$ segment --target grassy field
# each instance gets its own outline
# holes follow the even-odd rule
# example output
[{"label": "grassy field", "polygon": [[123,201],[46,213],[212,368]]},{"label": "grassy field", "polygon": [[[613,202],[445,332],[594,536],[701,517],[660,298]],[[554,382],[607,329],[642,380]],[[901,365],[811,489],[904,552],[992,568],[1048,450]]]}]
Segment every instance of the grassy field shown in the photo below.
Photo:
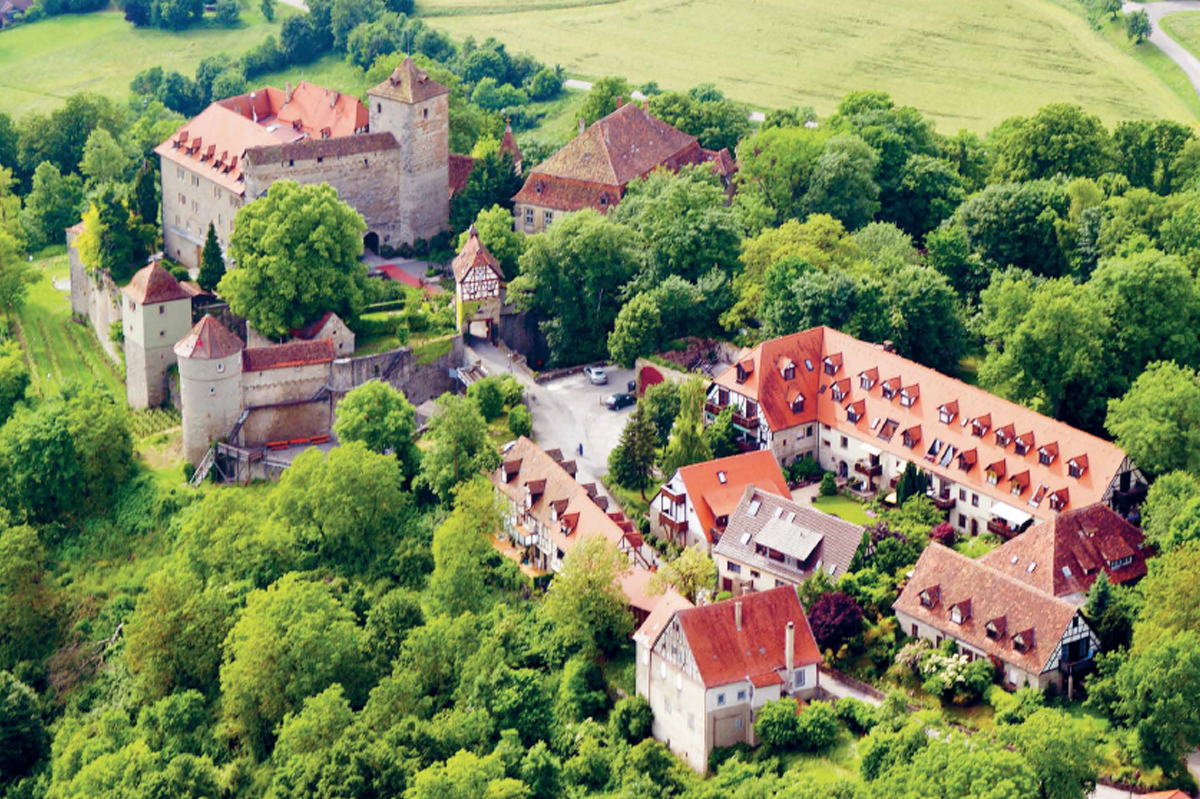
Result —
[{"label": "grassy field", "polygon": [[277,35],[284,19],[298,12],[279,3],[274,23],[267,23],[255,2],[242,8],[242,24],[234,29],[208,25],[180,32],[135,28],[116,11],[54,17],[17,27],[0,35],[0,111],[16,116],[32,111],[48,112],[61,105],[69,95],[82,91],[92,91],[124,101],[129,93],[129,83],[139,70],[158,65],[191,76],[202,57],[223,53],[237,56],[262,42],[269,35]]},{"label": "grassy field", "polygon": [[797,0],[637,0],[537,10],[537,0],[495,0],[484,13],[470,13],[469,7],[485,5],[479,0],[417,0],[420,13],[441,16],[431,21],[458,38],[496,36],[513,50],[526,50],[579,76],[623,75],[636,83],[655,80],[667,88],[683,88],[711,80],[734,97],[758,106],[812,105],[820,115],[829,114],[848,91],[868,88],[888,91],[899,102],[917,107],[946,132],[964,128],[983,132],[1013,114],[1029,114],[1050,101],[1074,101],[1096,113],[1108,124],[1127,118],[1162,117],[1195,122],[1198,110],[1194,93],[1190,105],[1167,78],[1184,74],[1169,63],[1157,63],[1155,47],[1139,48],[1136,56],[1106,31],[1098,35],[1075,8],[1075,0],[999,0],[987,3],[964,3],[959,0],[849,0],[836,3]]},{"label": "grassy field", "polygon": [[38,281],[31,286],[26,304],[20,315],[20,337],[30,367],[33,391],[43,397],[55,393],[67,379],[82,383],[97,382],[123,400],[125,390],[116,366],[101,349],[90,327],[71,321],[69,293],[54,286],[54,280],[65,281],[68,274],[67,256],[62,255],[35,262],[40,272]]},{"label": "grassy field", "polygon": [[1190,11],[1173,13],[1163,17],[1160,21],[1160,26],[1165,33],[1192,53],[1200,58],[1200,11]]},{"label": "grassy field", "polygon": [[865,526],[872,523],[872,519],[866,515],[863,505],[855,500],[850,498],[841,496],[827,497],[818,496],[812,500],[813,506],[825,513],[835,516],[853,524]]}]

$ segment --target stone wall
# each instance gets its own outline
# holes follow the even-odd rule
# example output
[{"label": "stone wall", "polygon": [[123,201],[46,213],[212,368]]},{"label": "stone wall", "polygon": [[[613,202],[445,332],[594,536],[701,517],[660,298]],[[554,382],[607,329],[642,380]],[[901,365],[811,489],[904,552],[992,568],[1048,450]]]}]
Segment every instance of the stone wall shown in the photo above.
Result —
[{"label": "stone wall", "polygon": [[[365,218],[368,232],[376,232],[381,242],[397,245],[399,240],[401,212],[400,194],[401,176],[401,150],[395,146],[370,149],[345,147],[346,154],[327,154],[339,140],[313,140],[306,146],[294,145],[278,150],[288,158],[271,160],[248,155],[245,176],[247,197],[259,197],[275,180],[292,180],[304,185],[328,183],[336,189],[340,199],[352,206]],[[276,148],[267,148],[263,155],[273,154]],[[370,141],[362,137],[361,142]]]},{"label": "stone wall", "polygon": [[449,371],[463,365],[463,348],[461,335],[452,338],[452,347],[449,353],[429,364],[420,364],[411,347],[380,354],[336,360],[333,364],[331,386],[338,399],[355,387],[374,379],[385,379],[415,406],[446,393],[455,391],[462,385],[457,379],[450,376]]},{"label": "stone wall", "polygon": [[116,343],[109,339],[111,323],[122,321],[121,309],[123,296],[107,272],[94,276],[86,270],[79,258],[74,243],[75,237],[68,233],[69,273],[70,277],[72,313],[85,318],[92,328],[104,352],[116,363],[120,363],[120,352]]},{"label": "stone wall", "polygon": [[252,410],[243,424],[238,445],[251,447],[260,446],[269,442],[325,434],[332,429],[332,402],[327,394],[322,400],[281,407]]},{"label": "stone wall", "polygon": [[510,313],[507,310],[500,315],[498,337],[509,349],[524,356],[531,369],[541,370],[549,360],[550,352],[544,335],[539,328],[539,316],[533,312]]},{"label": "stone wall", "polygon": [[418,238],[429,239],[449,226],[449,154],[448,143],[449,127],[448,94],[442,94],[418,103],[408,103],[376,95],[369,97],[370,128],[373,133],[390,132],[400,144],[401,159],[399,189],[400,199],[399,231],[400,241],[410,243]]}]

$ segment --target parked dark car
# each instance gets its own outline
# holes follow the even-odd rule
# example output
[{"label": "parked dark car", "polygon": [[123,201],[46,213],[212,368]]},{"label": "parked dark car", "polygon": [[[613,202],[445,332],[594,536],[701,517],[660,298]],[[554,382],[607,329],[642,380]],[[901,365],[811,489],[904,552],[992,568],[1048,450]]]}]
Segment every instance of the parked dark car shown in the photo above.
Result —
[{"label": "parked dark car", "polygon": [[634,395],[627,393],[616,393],[605,397],[603,401],[608,408],[615,411],[636,404],[637,399]]}]

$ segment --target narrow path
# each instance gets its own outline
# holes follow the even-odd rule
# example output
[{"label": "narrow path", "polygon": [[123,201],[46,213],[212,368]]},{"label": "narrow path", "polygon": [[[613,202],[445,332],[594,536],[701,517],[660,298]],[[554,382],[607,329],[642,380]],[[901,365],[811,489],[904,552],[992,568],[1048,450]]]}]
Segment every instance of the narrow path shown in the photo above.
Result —
[{"label": "narrow path", "polygon": [[1162,30],[1160,20],[1169,14],[1184,11],[1200,11],[1200,0],[1165,0],[1160,2],[1137,3],[1129,2],[1124,3],[1122,9],[1126,13],[1138,10],[1146,10],[1152,26],[1152,32],[1148,40],[1161,50],[1184,71],[1199,96],[1200,94],[1200,61],[1181,44],[1175,41]]},{"label": "narrow path", "polygon": [[[591,82],[574,79],[566,79],[563,84],[565,88],[583,91],[590,91],[593,85]],[[765,119],[765,113],[757,111],[751,111],[748,115],[749,120],[756,123],[762,123]],[[631,94],[632,100],[644,100],[646,96],[639,91],[635,90]],[[1200,6],[1200,0],[1195,0],[1197,6]]]}]

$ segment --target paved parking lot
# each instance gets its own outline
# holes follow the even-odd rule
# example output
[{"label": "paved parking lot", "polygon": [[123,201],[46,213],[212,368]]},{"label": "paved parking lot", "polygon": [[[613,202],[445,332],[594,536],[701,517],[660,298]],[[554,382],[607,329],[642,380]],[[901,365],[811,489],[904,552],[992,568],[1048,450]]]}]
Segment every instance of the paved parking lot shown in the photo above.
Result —
[{"label": "paved parking lot", "polygon": [[[633,370],[605,367],[609,380],[607,385],[593,386],[583,374],[575,374],[540,385],[518,370],[513,372],[525,386],[534,421],[533,432],[535,440],[545,449],[560,448],[567,459],[574,458],[577,462],[582,483],[593,481],[606,472],[608,455],[617,444],[632,406],[613,412],[600,403],[607,394],[626,391],[626,383],[634,378]],[[495,347],[473,340],[472,348],[491,374],[500,374],[510,371],[506,355]],[[579,454],[580,444],[584,454]]]}]

